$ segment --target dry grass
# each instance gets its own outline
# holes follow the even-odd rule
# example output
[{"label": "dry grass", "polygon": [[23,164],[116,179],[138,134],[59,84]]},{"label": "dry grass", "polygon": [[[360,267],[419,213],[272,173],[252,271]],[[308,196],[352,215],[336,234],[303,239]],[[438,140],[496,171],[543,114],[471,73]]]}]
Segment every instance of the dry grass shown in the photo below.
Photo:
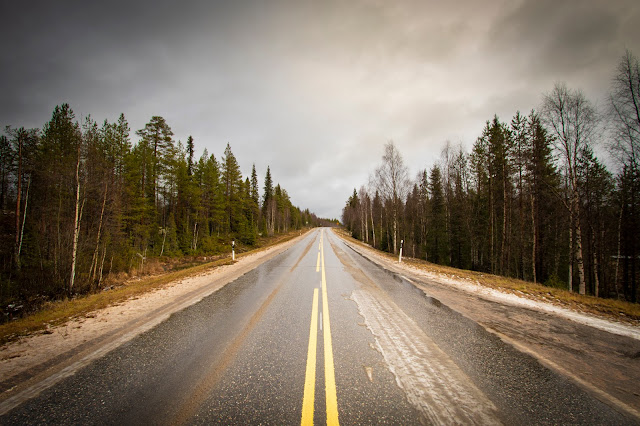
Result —
[{"label": "dry grass", "polygon": [[[571,309],[575,311],[590,313],[602,317],[636,325],[640,325],[640,305],[620,300],[599,298],[592,296],[582,295],[562,289],[549,287],[521,280],[484,273],[458,269],[434,264],[423,260],[404,257],[403,262],[416,268],[448,278],[460,279],[465,280],[498,290],[506,293],[510,293],[533,300],[538,300]],[[372,250],[371,246],[353,238],[345,230],[338,230],[339,234],[350,242]],[[378,254],[390,260],[397,260],[397,256],[384,252],[376,250]]]},{"label": "dry grass", "polygon": [[[220,266],[234,263],[229,255],[213,261],[157,275],[125,280],[110,278],[111,289],[71,299],[66,299],[45,304],[39,311],[31,315],[0,325],[0,345],[37,332],[47,332],[49,327],[63,324],[72,319],[91,315],[91,313],[104,308],[122,303],[130,299],[136,298],[147,292],[159,289],[172,282],[203,273]],[[268,238],[261,238],[258,242],[258,248],[237,253],[237,258],[262,251],[270,247],[290,240],[300,235],[299,231]],[[238,251],[246,249],[240,247]]]}]

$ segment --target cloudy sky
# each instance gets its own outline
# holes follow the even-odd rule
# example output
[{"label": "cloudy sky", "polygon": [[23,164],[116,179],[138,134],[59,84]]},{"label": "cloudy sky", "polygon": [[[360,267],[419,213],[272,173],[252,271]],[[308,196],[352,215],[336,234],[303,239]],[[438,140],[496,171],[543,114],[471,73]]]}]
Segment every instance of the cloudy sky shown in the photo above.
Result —
[{"label": "cloudy sky", "polygon": [[640,56],[640,3],[636,0],[523,0],[406,1],[368,0],[340,1],[127,1],[93,2],[0,0],[0,45],[0,125],[40,127],[50,118],[54,105],[69,102],[78,119],[89,114],[100,123],[124,113],[134,134],[154,115],[164,116],[179,141],[193,135],[199,154],[205,147],[219,159],[228,141],[246,176],[254,162],[262,182],[268,164],[275,180],[287,189],[294,203],[325,217],[337,217],[353,188],[361,186],[380,161],[385,143],[393,139],[413,174],[437,161],[445,140],[470,148],[486,122],[495,114],[507,122],[517,110],[528,113],[559,80],[581,90],[593,101],[603,107],[616,64],[627,48]]}]

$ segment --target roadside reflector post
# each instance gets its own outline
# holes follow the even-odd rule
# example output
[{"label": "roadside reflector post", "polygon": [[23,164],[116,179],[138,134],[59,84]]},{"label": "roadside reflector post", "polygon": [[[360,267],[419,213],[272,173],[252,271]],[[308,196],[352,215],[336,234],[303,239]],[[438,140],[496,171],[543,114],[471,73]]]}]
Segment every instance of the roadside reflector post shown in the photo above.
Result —
[{"label": "roadside reflector post", "polygon": [[231,243],[232,249],[232,261],[235,261],[235,240],[232,240],[232,245]]},{"label": "roadside reflector post", "polygon": [[403,242],[403,240],[401,240],[400,244],[399,259],[399,263],[403,262],[402,261]]}]

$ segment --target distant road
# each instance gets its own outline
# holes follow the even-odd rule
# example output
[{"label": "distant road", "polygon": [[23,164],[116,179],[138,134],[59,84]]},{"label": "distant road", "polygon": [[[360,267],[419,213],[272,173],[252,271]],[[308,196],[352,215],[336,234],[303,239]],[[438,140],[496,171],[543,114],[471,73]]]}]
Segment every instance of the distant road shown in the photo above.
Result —
[{"label": "distant road", "polygon": [[115,349],[0,417],[1,424],[333,424],[638,424],[640,419],[589,391],[508,344],[472,320],[449,307],[451,303],[427,296],[408,278],[380,267],[362,256],[327,228],[312,231],[296,244],[197,303],[171,315],[167,320]]}]

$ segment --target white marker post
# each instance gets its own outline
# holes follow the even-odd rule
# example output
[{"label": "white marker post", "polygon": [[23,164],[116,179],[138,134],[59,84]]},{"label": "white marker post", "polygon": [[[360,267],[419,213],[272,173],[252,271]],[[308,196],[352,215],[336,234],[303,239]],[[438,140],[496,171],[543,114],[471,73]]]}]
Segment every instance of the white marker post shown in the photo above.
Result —
[{"label": "white marker post", "polygon": [[235,240],[232,240],[232,261],[235,261]]},{"label": "white marker post", "polygon": [[403,262],[402,261],[402,256],[403,244],[403,240],[401,240],[399,255],[399,263]]}]

